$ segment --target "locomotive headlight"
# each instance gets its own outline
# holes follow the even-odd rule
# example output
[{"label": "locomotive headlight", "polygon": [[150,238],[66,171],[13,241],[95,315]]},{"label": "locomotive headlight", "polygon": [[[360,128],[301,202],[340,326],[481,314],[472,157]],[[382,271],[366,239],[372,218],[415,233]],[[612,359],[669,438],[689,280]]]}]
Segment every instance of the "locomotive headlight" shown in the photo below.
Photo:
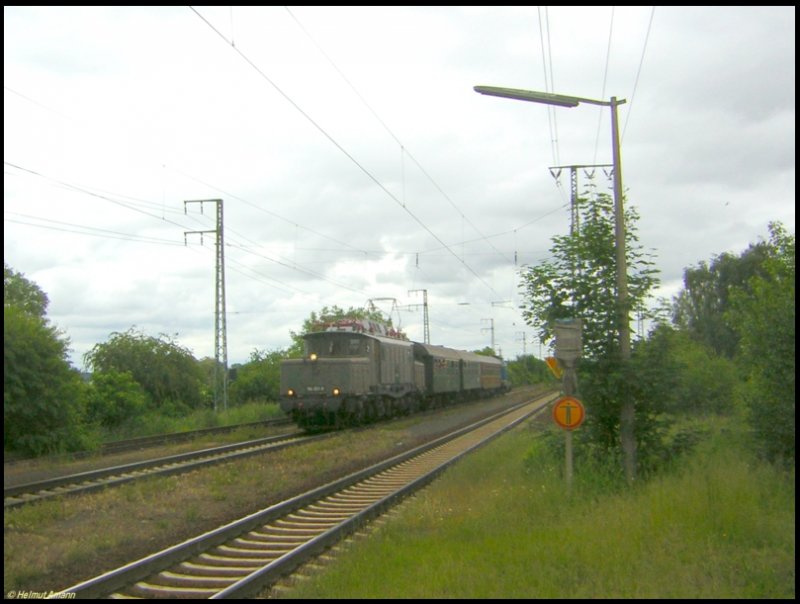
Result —
[{"label": "locomotive headlight", "polygon": [[314,362],[315,361],[317,360],[318,356],[316,353],[311,353],[309,357],[310,361]]},{"label": "locomotive headlight", "polygon": [[292,397],[296,394],[295,393],[294,389],[290,388],[287,391],[287,396]]},{"label": "locomotive headlight", "polygon": [[332,391],[333,396],[335,397],[340,395],[340,390],[338,387],[334,387]]}]

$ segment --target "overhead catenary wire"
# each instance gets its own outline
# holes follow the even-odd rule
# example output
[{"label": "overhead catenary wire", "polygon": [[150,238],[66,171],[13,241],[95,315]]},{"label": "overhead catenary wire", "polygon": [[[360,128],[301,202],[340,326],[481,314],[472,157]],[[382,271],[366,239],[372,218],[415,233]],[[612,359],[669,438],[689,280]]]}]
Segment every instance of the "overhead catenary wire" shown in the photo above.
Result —
[{"label": "overhead catenary wire", "polygon": [[[160,165],[162,172],[168,168],[184,177],[199,183],[213,190],[223,194],[226,198],[235,199],[261,212],[318,236],[355,251],[359,253],[370,253],[369,251],[355,247],[350,244],[303,225],[230,192],[176,167],[162,162]],[[111,194],[118,199],[114,202],[124,206],[123,199],[135,200],[136,204],[158,210],[161,214],[160,218],[165,219],[165,214],[170,213],[184,215],[184,211],[166,207],[163,198],[161,203],[150,202],[118,193]],[[80,122],[63,113],[53,109],[31,97],[5,85],[5,90],[18,96],[26,101],[59,117],[70,122],[80,123]],[[63,187],[67,189],[79,190],[102,198],[102,189],[95,189],[92,193],[92,188],[88,186],[82,187],[63,182]],[[39,175],[35,170],[19,166],[20,170],[26,171],[33,175]],[[50,176],[40,175],[44,178],[52,180]]]},{"label": "overhead catenary wire", "polygon": [[[461,249],[459,249],[459,245],[464,246],[466,241],[469,240],[474,242],[483,241],[489,242],[489,237],[495,237],[498,239],[493,242],[498,247],[494,250],[501,250],[507,256],[508,254],[506,250],[508,246],[504,245],[506,243],[500,240],[501,235],[489,235],[488,237],[483,233],[476,230],[481,237],[477,239],[471,239],[468,237],[463,237],[463,235],[459,244],[454,243],[451,239],[449,233],[444,232],[445,237],[444,238],[447,244],[458,252],[458,257],[463,260],[474,268],[478,268],[479,264],[476,264],[474,260],[469,259],[473,256],[470,252],[470,247],[466,245],[466,253],[462,253]],[[364,254],[369,254],[382,253],[379,251],[375,251],[368,249],[360,250],[355,244],[356,240],[346,242],[332,238],[329,240],[333,243],[329,245],[316,246],[313,244],[298,248],[297,244],[294,249],[306,249],[311,250],[317,247],[325,247],[331,249],[335,248],[337,245],[342,246],[342,249],[335,254],[333,252],[329,252],[329,257],[325,259],[329,261],[331,258],[335,258],[339,254],[345,255]],[[297,256],[293,256],[289,253],[284,252],[285,247],[281,247],[276,249],[278,250],[278,255],[282,255],[285,258],[291,258],[291,261],[286,263],[285,267],[294,269],[295,265],[301,264],[305,267],[319,270],[324,273],[325,269],[320,267],[324,265],[314,265],[313,262],[309,263],[302,262],[311,256],[308,254],[298,254]],[[252,243],[248,240],[247,242],[240,237],[238,239],[238,249],[241,253],[240,258],[243,258],[242,254],[249,253],[252,249],[257,253],[261,252],[266,247],[263,242],[259,243]],[[274,209],[266,205],[267,202],[260,197],[262,196],[254,197],[245,193],[242,197],[249,197],[250,200],[255,199],[258,201],[252,206],[260,211],[269,213],[271,215],[275,214],[269,210]],[[403,182],[405,185],[405,172],[409,167],[410,156],[406,154],[406,150],[401,144],[400,149],[400,157],[403,164],[404,175]],[[167,207],[165,212],[164,209],[163,198],[162,201],[160,215],[162,221],[165,217],[171,217],[171,210]],[[243,42],[247,42],[245,38],[239,39],[245,30],[238,27],[236,32],[237,36],[236,43],[241,46]],[[234,42],[233,27],[233,9],[231,9],[231,22],[230,20],[231,27],[230,34],[229,34],[231,46],[235,46]],[[406,204],[405,188],[403,194],[399,195],[395,190],[395,193],[402,204]],[[549,58],[552,66],[558,65],[557,61],[558,57],[557,54]],[[294,221],[290,220],[289,221],[295,229],[306,228]],[[220,46],[217,44],[210,43],[209,45],[213,53],[214,49],[218,51],[222,48],[215,49],[214,46]],[[558,137],[554,134],[550,139],[557,145],[558,141]],[[505,231],[505,234],[513,233],[516,240],[517,233],[517,229],[510,231]],[[391,254],[398,254],[402,253],[407,254],[413,253],[409,251],[401,252],[394,250]],[[227,189],[240,192],[237,186],[229,187]],[[486,277],[486,271],[485,273],[482,266],[479,271],[482,276]],[[378,247],[369,244],[361,246],[365,248]],[[461,208],[460,204],[453,203],[452,205],[456,208]],[[549,26],[550,24],[548,20],[548,45],[549,43],[549,33],[550,31]],[[550,78],[551,82],[554,81],[552,70],[551,71]],[[272,255],[272,251],[266,251],[265,255]],[[322,233],[314,232],[319,236],[326,237]],[[480,250],[482,246],[476,246],[471,249],[476,249]],[[224,18],[219,21],[224,25],[226,20]],[[526,224],[533,224],[536,220],[531,220]],[[496,285],[493,279],[489,279],[492,285]],[[553,42],[557,42],[557,35],[555,35]],[[422,254],[431,253],[435,252],[423,251]],[[382,179],[384,183],[389,183],[390,181]],[[438,249],[444,250],[447,247],[439,247]],[[254,237],[254,239],[263,239],[263,237]],[[407,247],[399,243],[398,247]],[[553,29],[554,34],[558,34],[557,30]],[[332,235],[337,233],[331,229]],[[246,45],[242,47],[247,51],[247,47]],[[485,228],[484,226],[485,222],[479,225]],[[372,165],[367,162],[366,164],[368,167]],[[425,214],[420,214],[421,218],[425,216]],[[555,20],[551,25],[556,25]],[[209,36],[206,36],[206,44]],[[214,180],[213,176],[208,180]],[[244,199],[245,204],[249,202]],[[497,231],[503,230],[501,226],[501,229],[497,229]],[[431,241],[435,247],[436,243]],[[552,91],[552,85],[549,85],[549,86]],[[415,210],[412,204],[411,209]],[[143,209],[144,206],[137,206]],[[231,54],[226,52],[221,54]],[[261,222],[265,222],[262,217]],[[326,230],[324,226],[321,230]],[[453,253],[448,250],[448,254]],[[442,181],[446,184],[448,181]],[[429,226],[434,226],[433,224],[429,224]],[[526,228],[524,226],[517,228]],[[523,240],[524,236],[519,239]],[[258,249],[260,245],[262,249]],[[284,271],[280,271],[280,273],[284,273]],[[533,215],[528,217],[533,218]],[[564,83],[562,80],[562,87]],[[153,198],[157,197],[155,194]],[[200,10],[204,10],[201,7]],[[380,175],[377,172],[375,174]],[[121,199],[119,196],[117,199]],[[414,230],[413,228],[408,230]],[[296,239],[294,240],[298,243]]]},{"label": "overhead catenary wire", "polygon": [[[312,43],[320,52],[363,104],[396,143],[401,151],[401,167],[403,171],[401,181],[405,188],[405,169],[403,161],[407,156],[447,202],[452,206],[465,222],[479,234],[486,243],[500,255],[505,258],[504,254],[499,250],[486,238],[478,227],[472,222],[426,169],[421,164],[369,103],[345,74],[319,44],[288,7],[284,8]],[[405,192],[402,196],[402,204],[406,205]]]},{"label": "overhead catenary wire", "polygon": [[[234,198],[254,208],[267,214],[290,223],[297,228],[301,228],[321,237],[326,238],[335,243],[351,250],[355,253],[363,254],[367,255],[385,253],[385,250],[379,250],[373,251],[362,249],[304,226],[290,219],[288,219],[257,204],[255,204],[237,195],[232,194],[230,191],[225,191],[205,181],[173,167],[170,168],[183,175],[222,192],[227,197]],[[499,235],[486,235],[476,228],[474,224],[462,213],[458,207],[419,163],[405,148],[402,148],[403,156],[408,155],[419,167],[422,172],[429,178],[456,210],[458,210],[463,219],[473,227],[481,238],[470,240],[474,242],[485,241],[502,257],[508,262],[513,264],[513,260],[505,256],[505,254],[492,244],[489,239]],[[464,255],[455,254],[451,248],[454,244],[447,244],[438,239],[442,245],[439,249],[446,249],[468,268],[470,268],[464,260]],[[50,111],[50,109],[28,96],[6,87],[10,91],[19,96]],[[163,198],[159,208],[161,215],[161,220],[165,219],[165,213],[178,212],[165,207]],[[383,123],[389,133],[399,142],[399,140],[378,115],[373,111],[377,119]],[[123,205],[125,204],[119,199],[114,202]],[[166,164],[161,163],[162,170],[166,169]],[[399,252],[395,251],[394,253],[402,253],[409,254],[415,252]],[[535,219],[526,224],[533,224],[537,219]],[[247,249],[247,246],[242,245],[240,249]],[[514,232],[520,228],[525,226],[514,229]],[[395,199],[395,201],[402,204]]]},{"label": "overhead catenary wire", "polygon": [[[542,63],[545,85],[545,91],[549,93],[554,93],[554,80],[552,58],[552,47],[550,42],[549,21],[549,16],[548,7],[544,7],[545,11],[545,27],[543,30],[541,7],[537,7],[538,14],[540,43],[542,54]],[[554,108],[548,105],[547,108],[548,122],[550,134],[551,150],[553,157],[554,164],[558,165],[561,163],[559,157],[557,120]]]},{"label": "overhead catenary wire", "polygon": [[[164,202],[158,203],[118,193],[114,193],[83,185],[74,184],[42,173],[36,170],[4,160],[5,165],[49,182],[53,185],[70,191],[91,196],[117,205],[163,222],[177,226],[186,231],[189,227],[166,217],[167,213],[184,216],[184,211],[165,207]],[[173,167],[172,169],[187,178],[191,179],[260,211],[317,235],[360,254],[369,255],[369,251],[354,246],[299,224],[207,182],[199,178]],[[261,246],[241,235],[249,244],[236,245],[235,241],[225,242],[226,247],[235,246],[244,252],[256,255],[271,262],[330,283],[336,287],[349,290],[367,296],[364,291],[330,279],[323,275],[305,268],[294,262],[253,252],[250,246]],[[91,234],[96,237],[102,237],[101,231],[90,226],[73,224],[72,229],[49,226],[50,230],[56,230],[78,234]],[[6,90],[13,93],[27,101],[70,121],[75,121],[70,117],[52,109],[30,97],[6,86]],[[16,223],[34,227],[47,228],[43,223],[49,220],[46,218],[27,215],[29,220],[38,220],[39,223],[8,220]],[[115,236],[106,237],[133,241],[139,240],[133,235],[119,234]],[[202,214],[190,213],[189,218],[194,221],[202,222]],[[238,234],[228,227],[226,231]],[[380,255],[386,252],[371,252]],[[289,286],[284,284],[283,291]],[[185,246],[185,241],[179,244]],[[165,168],[165,164],[160,165]]]},{"label": "overhead catenary wire", "polygon": [[438,242],[475,277],[495,295],[499,295],[492,286],[488,283],[435,233],[409,208],[381,183],[375,176],[304,110],[257,65],[240,49],[232,45],[230,40],[193,7],[189,7],[201,20],[229,46],[288,102],[327,139],[393,201],[421,227]]},{"label": "overhead catenary wire", "polygon": [[[49,176],[33,169],[24,167],[8,161],[4,161],[5,165],[12,167],[18,170],[51,182],[65,189],[91,196],[120,206],[158,220],[169,223],[182,228],[187,228],[179,223],[154,213],[144,208],[136,207],[138,203],[127,202],[120,199],[115,199],[107,194],[97,192],[85,187],[73,184],[57,178]],[[158,209],[158,204],[151,202],[147,202],[147,206],[152,206],[152,209]]]},{"label": "overhead catenary wire", "polygon": [[[159,203],[61,180],[15,163],[6,161],[7,166],[41,179],[57,187],[80,194],[86,195],[121,206],[162,222],[166,222],[185,230],[191,227],[152,212],[150,209],[186,217],[205,225],[210,223],[210,218],[201,214],[184,212],[176,209],[159,207]],[[10,222],[61,231],[131,241],[138,241],[177,246],[186,246],[183,241],[137,235],[75,223],[69,223],[34,215],[9,212],[5,214],[14,215],[27,220],[8,219]],[[240,238],[244,242],[238,242],[236,238],[230,238],[225,242],[226,247],[236,249],[262,258],[279,265],[331,283],[337,286],[366,296],[364,291],[332,280],[293,261],[279,256],[270,256],[258,251],[263,246],[228,226],[226,231]],[[367,250],[349,246],[351,250],[347,253],[379,258],[386,254],[386,250]],[[422,254],[429,255],[445,248],[441,247],[423,251],[399,250],[391,251],[395,255],[418,256]],[[498,237],[514,232],[531,224],[560,209],[556,208],[516,229],[483,237]],[[334,248],[306,248],[300,247],[299,250],[330,253],[341,253],[346,250]],[[466,256],[490,255],[490,252],[469,252]],[[456,245],[466,245],[483,239],[463,240]],[[16,176],[15,172],[5,172],[10,176]],[[52,223],[49,227],[45,223]]]},{"label": "overhead catenary wire", "polygon": [[633,89],[628,104],[628,108],[626,112],[626,116],[621,136],[624,141],[625,134],[630,117],[642,69],[651,31],[656,8],[657,7],[653,6],[651,12],[646,33],[641,56],[634,83]]},{"label": "overhead catenary wire", "polygon": [[41,228],[82,235],[138,242],[181,247],[185,244],[181,241],[138,235],[72,223],[57,220],[38,217],[15,212],[3,212],[12,217],[4,218],[4,221]]},{"label": "overhead catenary wire", "polygon": [[[615,7],[612,6],[611,13],[605,63],[601,94],[599,98],[605,100],[606,90],[606,86],[610,61],[614,25]],[[599,147],[600,134],[603,120],[603,116],[605,112],[602,107],[598,107],[598,123],[592,164],[597,164],[597,155]]]},{"label": "overhead catenary wire", "polygon": [[[6,165],[40,178],[71,191],[91,196],[124,207],[160,221],[166,222],[185,230],[190,228],[178,222],[164,218],[145,209],[137,207],[134,203],[112,198],[112,193],[101,194],[84,187],[61,180],[5,160]],[[78,234],[83,234],[101,237],[156,243],[186,246],[185,242],[171,242],[165,239],[149,238],[105,230],[92,227],[70,223],[62,223],[61,227],[17,220],[7,219],[12,222]],[[366,296],[364,291],[330,279],[315,271],[310,270],[278,256],[277,258],[260,253],[245,245],[230,240],[225,243],[225,247],[238,249],[269,261],[281,266],[294,270],[330,283],[340,288],[346,289]],[[29,215],[23,215],[29,220],[58,223],[58,221]],[[149,202],[142,200],[136,200],[148,207],[158,206],[153,202]],[[284,292],[288,285],[282,283]],[[196,214],[186,214],[190,217],[196,217]],[[250,240],[250,244],[258,245]],[[292,288],[297,291],[304,292],[296,288]],[[68,230],[67,226],[73,227]]]}]

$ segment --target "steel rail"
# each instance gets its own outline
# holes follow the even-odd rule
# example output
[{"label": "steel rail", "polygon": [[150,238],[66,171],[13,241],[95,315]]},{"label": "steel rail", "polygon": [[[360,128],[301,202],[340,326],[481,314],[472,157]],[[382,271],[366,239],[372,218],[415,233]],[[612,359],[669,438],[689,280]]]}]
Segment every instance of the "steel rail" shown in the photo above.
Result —
[{"label": "steel rail", "polygon": [[301,432],[295,432],[286,434],[262,438],[149,460],[120,465],[4,488],[4,510],[52,497],[81,494],[98,490],[155,475],[169,475],[187,472],[202,466],[211,465],[262,453],[268,450],[273,451],[329,437],[329,433],[311,436]]},{"label": "steel rail", "polygon": [[547,394],[501,412],[365,469],[275,505],[99,576],[68,588],[52,597],[100,598],[105,597],[153,597],[240,598],[254,595],[359,527],[401,498],[427,484],[458,459],[547,407],[558,395]]},{"label": "steel rail", "polygon": [[162,445],[184,442],[211,435],[228,433],[240,429],[287,425],[293,422],[288,418],[280,418],[225,426],[212,427],[180,432],[160,434],[106,442],[101,444],[97,451],[80,451],[41,457],[21,457],[4,460],[4,466],[12,467],[25,462],[47,460],[57,461],[66,459],[71,460],[81,459],[98,455],[105,456]]},{"label": "steel rail", "polygon": [[107,455],[156,446],[183,442],[207,436],[232,432],[241,429],[277,426],[287,425],[292,423],[289,418],[281,418],[233,425],[212,427],[182,432],[155,435],[108,442],[101,445],[99,453],[103,455]]}]

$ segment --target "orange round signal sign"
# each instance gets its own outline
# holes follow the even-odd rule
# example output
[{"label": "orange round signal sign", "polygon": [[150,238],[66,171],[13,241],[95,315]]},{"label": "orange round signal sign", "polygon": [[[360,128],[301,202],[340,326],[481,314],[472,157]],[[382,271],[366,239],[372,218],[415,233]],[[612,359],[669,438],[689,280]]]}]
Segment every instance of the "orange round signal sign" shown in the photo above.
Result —
[{"label": "orange round signal sign", "polygon": [[585,414],[585,410],[582,404],[578,399],[568,396],[563,396],[555,404],[553,408],[553,420],[561,427],[568,430],[572,430],[578,428],[584,420]]}]

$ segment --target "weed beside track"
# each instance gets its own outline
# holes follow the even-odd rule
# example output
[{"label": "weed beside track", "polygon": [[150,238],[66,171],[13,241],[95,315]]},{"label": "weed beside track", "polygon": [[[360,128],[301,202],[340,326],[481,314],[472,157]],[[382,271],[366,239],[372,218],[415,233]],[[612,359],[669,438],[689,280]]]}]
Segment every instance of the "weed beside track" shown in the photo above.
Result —
[{"label": "weed beside track", "polygon": [[4,589],[35,591],[58,590],[169,546],[334,479],[387,456],[409,449],[432,436],[431,432],[465,422],[465,418],[486,407],[508,405],[523,394],[505,397],[492,405],[486,401],[447,410],[429,417],[412,417],[360,430],[343,432],[318,443],[173,477],[146,479],[141,482],[89,495],[58,501],[48,501],[4,512]]}]

